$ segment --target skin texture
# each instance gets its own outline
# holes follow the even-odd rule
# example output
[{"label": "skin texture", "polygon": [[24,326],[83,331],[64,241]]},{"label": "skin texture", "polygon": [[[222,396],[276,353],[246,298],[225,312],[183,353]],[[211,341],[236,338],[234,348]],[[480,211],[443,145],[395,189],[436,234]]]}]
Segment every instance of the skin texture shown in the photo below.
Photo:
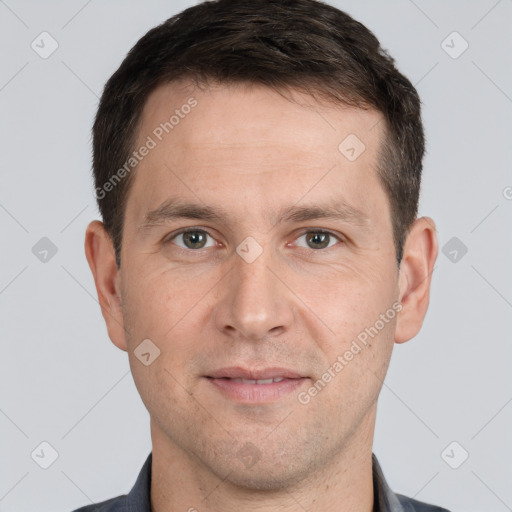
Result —
[{"label": "skin texture", "polygon": [[[409,232],[400,269],[396,265],[389,202],[376,173],[377,154],[385,125],[379,112],[323,104],[295,90],[292,102],[268,88],[254,85],[214,85],[201,91],[184,82],[160,86],[148,99],[138,132],[140,143],[193,96],[198,104],[137,166],[126,206],[120,271],[116,267],[112,243],[98,220],[87,227],[85,248],[111,341],[128,354],[134,380],[151,417],[153,452],[152,507],[155,512],[196,509],[200,511],[277,510],[372,511],[371,455],[377,400],[395,343],[407,341],[418,333],[428,307],[430,279],[438,249],[434,222],[428,218],[418,218]],[[226,397],[205,377],[215,370],[231,366],[254,368],[286,367],[307,378],[298,389],[269,403],[240,403]],[[175,219],[143,227],[144,215],[171,197],[224,209],[228,217],[222,220]],[[350,348],[353,340],[395,304],[401,304],[401,311],[380,330],[306,405],[298,400],[299,393],[308,390]],[[366,220],[356,223],[353,218],[278,222],[277,211],[288,206],[320,206],[341,200],[363,214]],[[365,151],[354,161],[349,161],[337,147],[351,133],[365,143]],[[142,364],[133,352],[148,337],[160,349],[160,355],[149,367]],[[207,235],[205,247],[197,250],[174,232],[192,226]],[[250,235],[264,251],[250,264],[235,250]],[[307,237],[319,230],[332,232],[327,249]],[[238,453],[245,447],[255,457],[251,466]]]}]

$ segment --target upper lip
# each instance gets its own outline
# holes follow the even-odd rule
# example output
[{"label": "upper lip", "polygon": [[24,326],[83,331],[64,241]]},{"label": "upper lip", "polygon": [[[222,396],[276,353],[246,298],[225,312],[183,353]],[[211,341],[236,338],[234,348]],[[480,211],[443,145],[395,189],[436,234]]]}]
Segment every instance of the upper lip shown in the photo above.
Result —
[{"label": "upper lip", "polygon": [[271,367],[260,369],[253,369],[237,366],[235,367],[227,367],[219,369],[209,373],[208,377],[215,378],[239,378],[253,380],[259,380],[275,378],[286,378],[293,379],[305,377],[293,370],[279,367]]}]

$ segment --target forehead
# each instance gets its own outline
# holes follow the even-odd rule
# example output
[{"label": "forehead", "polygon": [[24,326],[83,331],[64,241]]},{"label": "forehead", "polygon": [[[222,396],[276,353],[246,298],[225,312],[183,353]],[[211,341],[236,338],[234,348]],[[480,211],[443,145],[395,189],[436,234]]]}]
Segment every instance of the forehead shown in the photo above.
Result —
[{"label": "forehead", "polygon": [[[155,141],[155,146],[137,166],[130,196],[137,218],[164,201],[167,195],[183,195],[200,202],[217,199],[222,203],[230,190],[232,205],[236,205],[236,195],[248,190],[266,206],[287,199],[289,203],[297,202],[307,195],[310,200],[332,199],[334,195],[346,193],[360,207],[368,194],[383,193],[376,175],[377,158],[384,125],[381,114],[375,111],[317,102],[311,96],[292,90],[289,100],[268,87],[253,84],[217,85],[201,90],[186,81],[159,86],[148,98],[139,124],[137,148],[150,138]],[[384,206],[377,202],[372,207]]]},{"label": "forehead", "polygon": [[[237,144],[248,146],[263,143],[267,146],[293,146],[294,150],[313,157],[326,149],[338,157],[338,145],[345,136],[355,132],[370,150],[367,155],[372,153],[370,146],[379,142],[384,125],[381,113],[371,109],[365,110],[331,102],[320,103],[309,95],[293,89],[278,92],[268,87],[253,83],[215,84],[200,90],[190,82],[182,80],[158,87],[150,94],[143,109],[138,135],[143,137],[176,114],[180,117],[167,138],[167,143],[186,144],[200,146],[208,144],[229,145],[235,148]],[[189,109],[187,105],[194,99],[198,106]]]}]

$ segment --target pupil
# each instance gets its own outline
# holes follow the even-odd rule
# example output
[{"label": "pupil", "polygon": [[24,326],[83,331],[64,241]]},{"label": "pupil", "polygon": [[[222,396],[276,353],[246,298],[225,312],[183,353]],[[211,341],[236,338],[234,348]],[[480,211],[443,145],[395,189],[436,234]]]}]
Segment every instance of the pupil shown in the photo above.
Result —
[{"label": "pupil", "polygon": [[329,235],[326,233],[314,233],[313,235],[309,237],[309,241],[316,245],[315,249],[327,247],[328,245],[328,241]]},{"label": "pupil", "polygon": [[190,233],[185,233],[185,238],[187,243],[188,242],[193,246],[197,246],[198,244],[202,247],[204,244],[204,239],[205,239],[204,235],[198,232],[188,232]]},{"label": "pupil", "polygon": [[[323,248],[328,246],[329,236],[327,233],[315,233],[308,237],[308,242],[312,242],[316,249]],[[193,247],[198,245],[202,247],[205,239],[204,235],[199,232],[190,232],[184,234],[185,238]]]}]

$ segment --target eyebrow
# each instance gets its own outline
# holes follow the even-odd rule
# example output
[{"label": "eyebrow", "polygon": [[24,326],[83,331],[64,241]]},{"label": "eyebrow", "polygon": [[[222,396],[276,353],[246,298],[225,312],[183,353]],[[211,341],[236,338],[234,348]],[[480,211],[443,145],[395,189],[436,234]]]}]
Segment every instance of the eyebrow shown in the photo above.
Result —
[{"label": "eyebrow", "polygon": [[[221,206],[209,206],[185,201],[179,198],[169,198],[156,208],[147,212],[138,230],[145,230],[178,219],[186,219],[205,220],[227,224],[233,216]],[[295,223],[321,219],[328,219],[347,222],[362,228],[368,226],[370,219],[366,213],[340,200],[322,205],[315,204],[302,206],[292,205],[284,208],[273,216],[265,215],[272,220],[276,219],[271,225],[287,222]]]}]

